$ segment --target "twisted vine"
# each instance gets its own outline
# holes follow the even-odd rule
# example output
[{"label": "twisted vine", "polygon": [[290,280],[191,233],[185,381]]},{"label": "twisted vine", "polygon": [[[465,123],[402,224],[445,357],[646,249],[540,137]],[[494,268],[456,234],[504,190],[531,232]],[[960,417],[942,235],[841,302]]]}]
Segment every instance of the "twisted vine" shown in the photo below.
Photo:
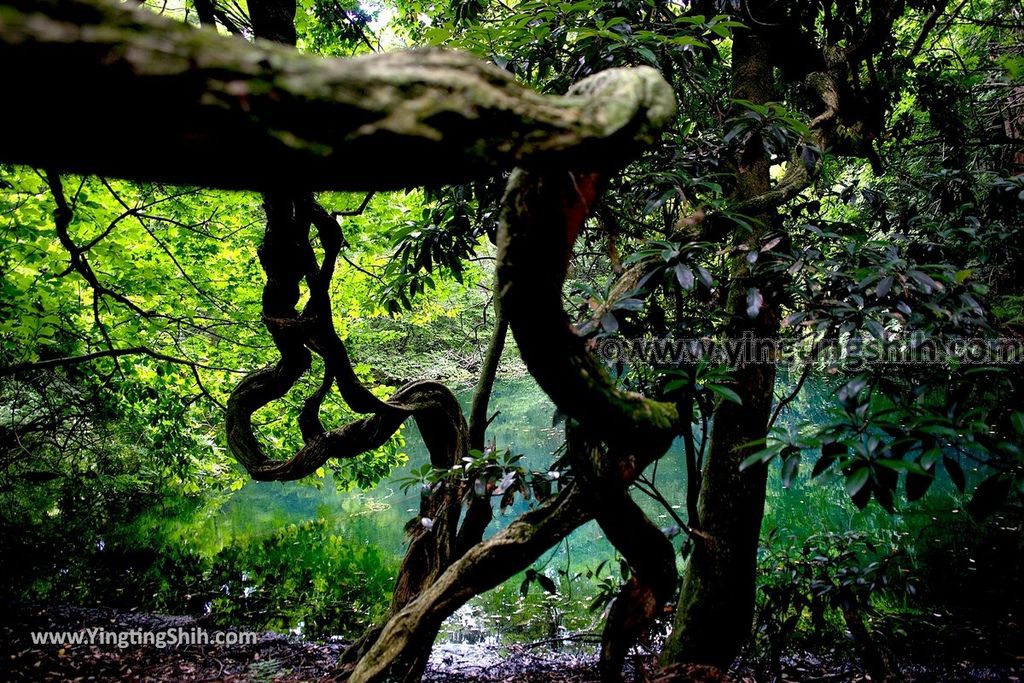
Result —
[{"label": "twisted vine", "polygon": [[626,651],[671,600],[677,583],[673,546],[628,494],[629,487],[648,465],[665,453],[677,434],[689,426],[688,417],[681,415],[674,404],[655,401],[616,388],[598,361],[587,352],[584,339],[575,334],[560,300],[573,240],[599,194],[601,182],[610,169],[591,172],[514,172],[506,194],[499,243],[498,278],[502,305],[528,370],[557,406],[578,424],[579,437],[588,443],[603,442],[607,449],[594,446],[570,449],[572,470],[586,492],[585,506],[632,568],[632,579],[621,590],[608,617],[602,639],[601,670],[604,681],[619,680]]},{"label": "twisted vine", "polygon": [[[675,404],[651,400],[616,388],[599,362],[588,353],[584,339],[576,334],[562,306],[562,292],[573,243],[598,198],[605,179],[629,159],[623,155],[610,155],[606,163],[583,170],[515,170],[508,184],[502,213],[497,274],[501,303],[528,370],[556,405],[578,424],[578,437],[591,445],[570,449],[572,469],[586,493],[585,506],[598,522],[607,537],[633,568],[632,577],[619,593],[607,618],[602,641],[601,669],[603,681],[619,681],[626,651],[673,597],[677,582],[674,548],[629,495],[628,488],[650,463],[663,455],[679,433],[689,427],[689,415],[681,415]],[[674,113],[674,100],[669,92],[666,106],[652,106],[635,125],[655,123]],[[591,92],[600,83],[584,82],[572,92]]]}]

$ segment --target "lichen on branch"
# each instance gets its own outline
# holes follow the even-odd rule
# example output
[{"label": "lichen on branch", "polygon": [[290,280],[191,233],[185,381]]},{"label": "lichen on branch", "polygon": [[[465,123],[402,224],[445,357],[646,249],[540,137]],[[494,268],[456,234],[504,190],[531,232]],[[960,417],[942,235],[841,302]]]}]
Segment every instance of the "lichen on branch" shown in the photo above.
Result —
[{"label": "lichen on branch", "polygon": [[[645,144],[675,111],[674,93],[658,72],[648,67],[607,70],[571,97],[544,96],[517,82],[509,73],[465,53],[439,49],[422,49],[329,60],[265,41],[248,42],[160,17],[144,8],[107,0],[8,0],[0,5],[0,62],[20,65],[7,73],[6,91],[15,94],[16,104],[0,109],[0,126],[19,133],[5,139],[1,160],[76,172],[228,188],[267,190],[378,190],[459,182],[523,165],[579,166]],[[73,112],[54,125],[54,112]]]}]

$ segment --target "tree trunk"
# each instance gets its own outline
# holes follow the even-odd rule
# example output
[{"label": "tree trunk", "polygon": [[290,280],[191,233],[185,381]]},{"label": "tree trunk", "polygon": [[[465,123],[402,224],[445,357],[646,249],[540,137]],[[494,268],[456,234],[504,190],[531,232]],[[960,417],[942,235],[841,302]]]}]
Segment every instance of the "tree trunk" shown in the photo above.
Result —
[{"label": "tree trunk", "polygon": [[629,486],[650,463],[664,454],[678,433],[689,428],[689,416],[683,417],[675,404],[651,400],[617,388],[600,364],[588,352],[584,339],[575,333],[564,310],[561,298],[572,246],[601,189],[603,176],[615,168],[568,173],[516,171],[511,177],[506,192],[499,235],[498,276],[501,304],[529,371],[561,411],[574,420],[567,434],[571,471],[584,497],[584,504],[632,569],[632,578],[619,593],[608,616],[602,638],[601,677],[604,682],[619,681],[626,652],[671,599],[677,582],[673,545],[628,494]]},{"label": "tree trunk", "polygon": [[489,422],[488,411],[490,399],[508,332],[508,321],[502,313],[495,293],[495,320],[494,329],[486,351],[475,390],[472,399],[469,422],[470,428],[470,447],[481,451],[485,446],[485,436]]},{"label": "tree trunk", "polygon": [[418,661],[409,659],[405,654],[411,651],[419,652],[425,642],[429,645],[444,620],[471,598],[496,586],[526,568],[542,553],[589,519],[588,513],[583,510],[579,489],[572,484],[544,506],[526,513],[489,539],[470,548],[407,605],[391,616],[372,645],[359,660],[349,679],[349,683],[382,683],[386,681],[411,681],[419,679]]},{"label": "tree trunk", "polygon": [[[495,323],[472,398],[469,421],[469,448],[476,450],[483,451],[486,445],[486,432],[490,422],[488,415],[491,395],[508,333],[508,322],[502,313],[496,292],[494,301]],[[487,497],[472,495],[468,504],[464,519],[456,540],[456,553],[461,555],[472,546],[480,542],[487,527],[493,519],[493,508],[490,501]]]},{"label": "tree trunk", "polygon": [[[737,368],[733,375],[743,405],[723,400],[715,408],[709,452],[703,470],[698,520],[690,520],[705,536],[704,543],[697,543],[686,568],[672,633],[662,653],[663,664],[698,663],[727,669],[750,634],[754,606],[757,550],[766,492],[767,466],[759,465],[740,471],[740,463],[760,446],[744,445],[765,438],[773,394],[776,367],[770,363],[746,363]],[[772,337],[778,332],[778,318],[764,281],[740,253],[731,260],[727,309],[732,315],[723,333],[734,340],[753,333],[745,353],[756,354],[756,337]],[[759,103],[772,100],[773,72],[765,44],[751,31],[737,31],[733,49],[733,97]],[[739,202],[762,195],[770,189],[769,162],[762,151],[744,155],[738,164],[735,197]],[[754,245],[773,226],[772,214],[760,215],[753,233],[742,240]],[[748,290],[756,287],[766,299],[756,318],[748,315]],[[752,140],[750,146],[760,147],[760,140]]]},{"label": "tree trunk", "polygon": [[902,680],[899,669],[890,652],[876,641],[864,621],[862,611],[853,605],[844,605],[842,609],[843,618],[851,635],[856,650],[864,667],[874,682],[891,683]]}]

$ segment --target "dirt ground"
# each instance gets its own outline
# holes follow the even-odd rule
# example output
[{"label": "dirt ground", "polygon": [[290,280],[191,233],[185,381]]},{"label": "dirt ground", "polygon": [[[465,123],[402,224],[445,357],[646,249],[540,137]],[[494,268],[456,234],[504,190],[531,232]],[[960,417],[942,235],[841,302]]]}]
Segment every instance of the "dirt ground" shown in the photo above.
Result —
[{"label": "dirt ground", "polygon": [[[329,681],[334,663],[343,651],[343,643],[314,643],[274,633],[259,633],[254,643],[158,646],[129,644],[122,648],[112,642],[100,644],[80,643],[41,644],[32,641],[32,632],[74,633],[94,628],[106,633],[192,633],[201,628],[213,636],[219,630],[188,617],[150,615],[100,608],[0,605],[0,682],[129,681],[222,682],[272,682]],[[593,657],[526,646],[507,648],[447,645],[437,647],[425,678],[429,683],[595,683],[598,679]],[[1024,661],[1018,667],[976,667],[964,662],[937,667],[907,666],[904,670],[907,681],[1020,681],[1024,670]],[[856,682],[870,680],[853,663],[825,661],[809,654],[784,660],[782,681]],[[627,672],[627,680],[647,680],[645,661],[636,657]],[[741,666],[731,672],[726,680],[757,681],[758,677],[750,670]],[[219,631],[237,637],[238,629]]]}]

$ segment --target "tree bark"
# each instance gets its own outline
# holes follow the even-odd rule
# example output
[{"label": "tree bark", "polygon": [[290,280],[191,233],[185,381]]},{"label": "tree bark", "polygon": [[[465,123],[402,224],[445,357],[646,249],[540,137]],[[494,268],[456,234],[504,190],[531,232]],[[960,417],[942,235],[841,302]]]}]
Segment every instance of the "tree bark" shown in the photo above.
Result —
[{"label": "tree bark", "polygon": [[505,346],[508,329],[508,320],[502,313],[496,297],[494,306],[495,312],[494,329],[486,351],[471,403],[469,424],[470,436],[470,446],[481,451],[485,446],[486,431],[489,424],[488,415],[490,400],[499,365]]},{"label": "tree bark", "polygon": [[[113,0],[6,0],[0,7],[0,63],[19,65],[5,74],[5,86],[16,102],[0,109],[0,126],[10,132],[0,153],[4,161],[42,166],[55,170],[218,187],[278,191],[379,190],[460,182],[520,165],[541,164],[572,167],[619,153],[618,144],[632,149],[655,129],[636,116],[674,111],[673,93],[657,72],[647,67],[604,72],[599,96],[547,97],[520,85],[504,71],[464,53],[429,49],[332,60],[301,54],[285,46],[257,40],[255,44],[160,17],[142,7],[129,7]],[[268,38],[291,38],[295,29],[266,28]],[[257,30],[269,20],[258,11],[252,17]],[[75,111],[54,126],[53,112]]]},{"label": "tree bark", "polygon": [[542,553],[588,520],[589,516],[583,509],[578,488],[571,485],[545,506],[526,513],[489,539],[474,546],[456,560],[428,587],[389,620],[374,643],[359,661],[348,679],[348,683],[369,683],[416,680],[417,675],[403,655],[410,647],[422,642],[425,635],[435,633],[443,621],[473,596],[491,589],[526,568]]},{"label": "tree bark", "polygon": [[532,172],[518,169],[511,176],[503,203],[497,271],[502,311],[508,316],[510,327],[529,372],[561,411],[579,422],[591,437],[600,439],[621,452],[634,454],[651,461],[664,453],[682,427],[680,414],[674,404],[648,399],[638,394],[617,389],[600,363],[587,351],[585,339],[576,334],[562,306],[562,290],[573,243],[601,190],[603,178],[611,170],[604,164],[601,170]]},{"label": "tree bark", "polygon": [[[740,465],[758,446],[747,445],[765,437],[773,395],[776,366],[771,363],[748,363],[737,368],[733,375],[743,405],[721,399],[714,412],[711,441],[702,477],[698,520],[690,520],[705,535],[704,543],[697,543],[686,567],[672,633],[662,652],[663,664],[695,663],[727,669],[750,633],[754,607],[757,547],[764,506],[767,472],[766,465],[756,465],[741,472]],[[778,316],[765,287],[764,276],[758,275],[741,253],[731,259],[727,308],[731,317],[723,333],[734,340],[752,332],[754,337],[772,337],[778,332]],[[765,43],[753,32],[736,32],[733,53],[733,98],[762,103],[772,99],[773,71]],[[770,190],[769,163],[763,152],[739,167],[735,197],[740,202],[763,195]],[[747,292],[755,286],[766,296],[765,305],[754,319],[747,314]],[[754,245],[773,224],[772,212],[757,216],[759,227],[743,239]]]},{"label": "tree bark", "polygon": [[[415,382],[407,385],[386,402],[380,401],[357,380],[344,345],[334,328],[329,289],[343,238],[337,222],[307,193],[289,194],[275,191],[263,194],[268,225],[258,253],[267,278],[262,297],[263,318],[282,357],[275,367],[249,375],[232,394],[228,416],[229,444],[254,477],[303,477],[328,458],[355,455],[383,444],[411,414],[415,418],[435,469],[451,470],[468,453],[468,429],[459,403],[451,392],[437,383]],[[442,480],[421,496],[418,520],[409,527],[409,543],[393,589],[391,613],[397,613],[437,577],[454,560],[462,500],[458,484]],[[306,446],[285,462],[270,461],[262,453],[250,423],[254,410],[282,397],[309,368],[314,352],[324,360],[324,377],[319,388],[307,398],[297,420]],[[295,47],[294,0],[248,0],[255,36]],[[321,404],[334,383],[350,408],[374,415],[327,432],[320,419]],[[410,679],[418,679],[425,669],[436,631],[426,633],[402,652],[402,663]],[[324,255],[319,264],[309,239],[310,225],[317,227]],[[296,311],[303,279],[309,288],[309,299],[301,314]],[[370,629],[365,643],[371,643],[379,629]],[[353,652],[362,655],[362,645]]]},{"label": "tree bark", "polygon": [[[469,448],[482,451],[486,448],[486,432],[491,420],[488,416],[490,401],[500,362],[505,346],[508,330],[508,321],[502,313],[496,293],[494,300],[495,323],[491,338],[487,347],[476,386],[472,397],[469,420]],[[487,527],[493,519],[493,508],[488,497],[472,495],[468,504],[465,516],[456,542],[459,555],[473,545],[480,542]]]},{"label": "tree bark", "polygon": [[853,640],[856,651],[873,682],[888,683],[894,683],[905,679],[900,673],[899,668],[888,649],[880,645],[865,624],[862,611],[852,604],[842,605],[841,611],[845,622]]},{"label": "tree bark", "polygon": [[[657,525],[651,521],[629,493],[630,479],[624,480],[619,466],[628,459],[610,453],[597,443],[586,446],[568,449],[574,474],[586,491],[588,508],[609,541],[629,563],[632,575],[621,588],[610,607],[602,635],[599,670],[603,683],[615,683],[622,680],[622,671],[626,656],[633,645],[655,621],[675,593],[678,577],[675,564],[675,551],[670,541]],[[567,438],[588,440],[585,434],[575,434],[575,429],[567,428]]]}]

